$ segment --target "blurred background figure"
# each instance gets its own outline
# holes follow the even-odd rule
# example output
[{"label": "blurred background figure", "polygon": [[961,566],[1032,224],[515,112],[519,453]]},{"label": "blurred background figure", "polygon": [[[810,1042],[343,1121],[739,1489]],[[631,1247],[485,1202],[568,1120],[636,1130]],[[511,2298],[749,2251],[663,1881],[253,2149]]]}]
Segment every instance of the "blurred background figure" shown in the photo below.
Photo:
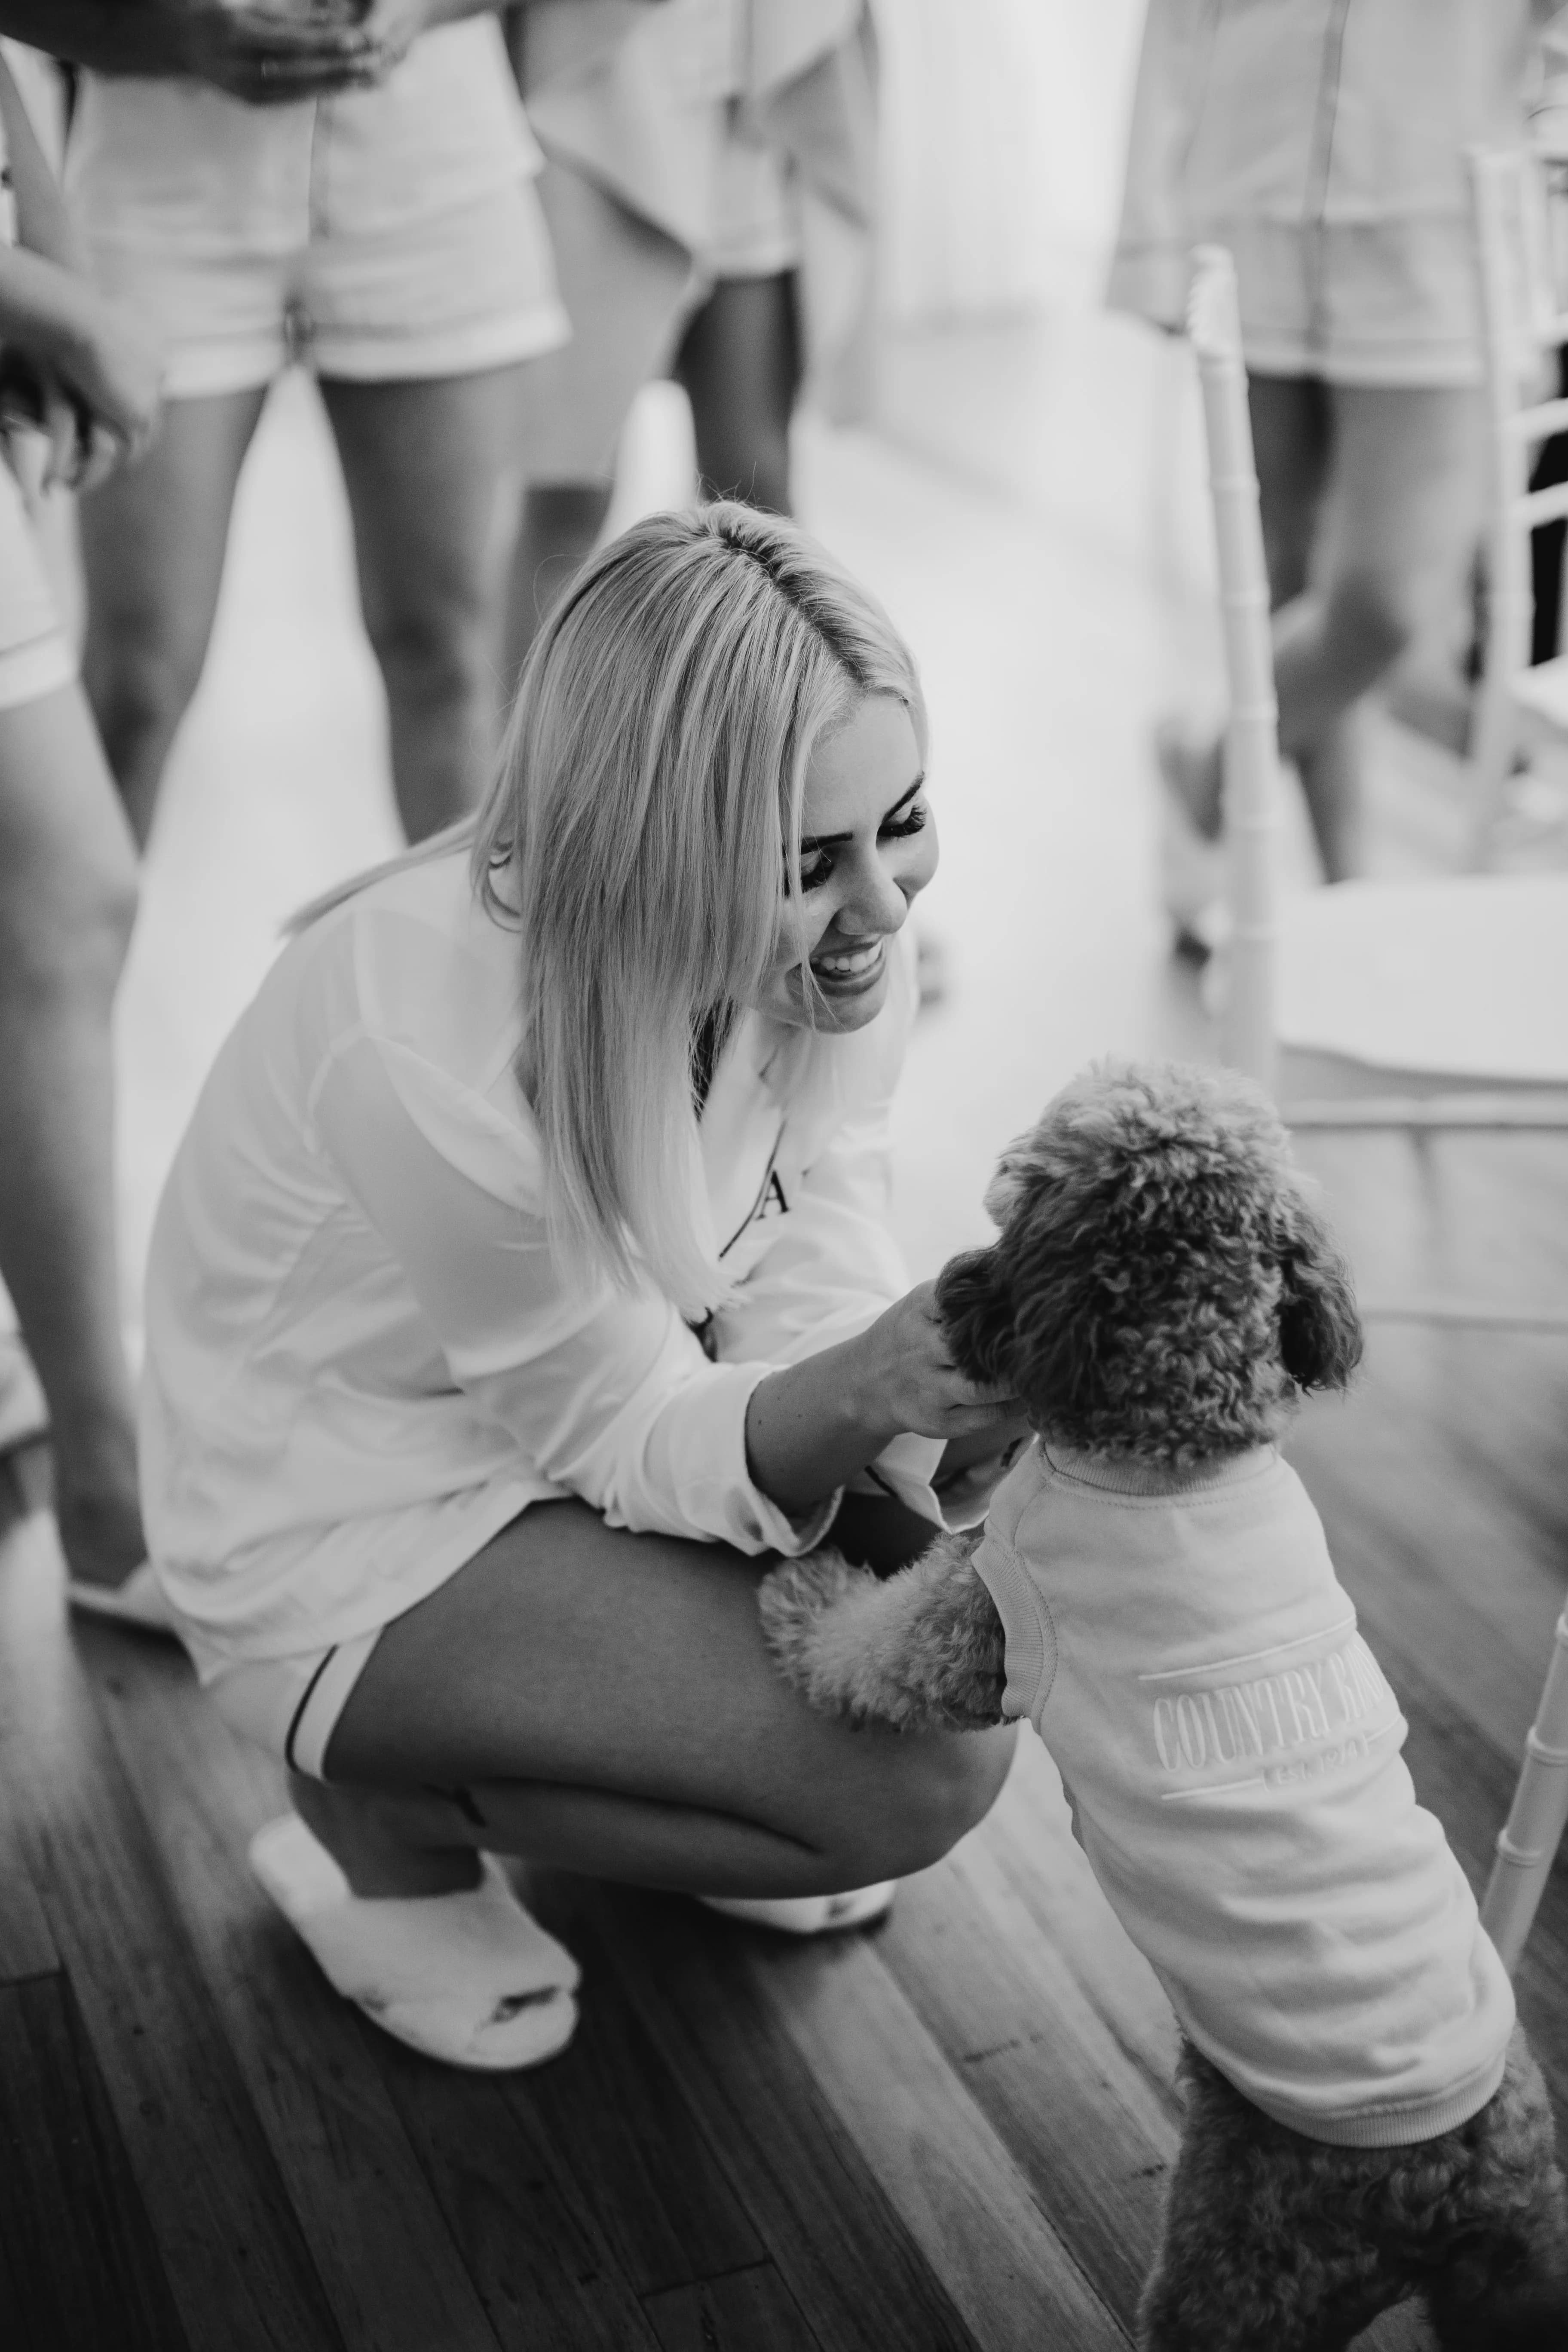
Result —
[{"label": "blurred background figure", "polygon": [[[499,23],[479,0],[382,0],[271,12],[270,38],[242,58],[210,27],[211,0],[186,10],[153,1],[120,16],[113,72],[82,74],[69,142],[68,187],[99,283],[156,326],[169,346],[166,422],[151,456],[84,501],[80,526],[87,594],[86,686],[138,841],[146,842],[169,750],[206,661],[237,484],[271,384],[292,359],[316,372],[348,491],[363,620],[386,688],[394,786],[405,832],[416,840],[465,814],[487,773],[497,722],[495,620],[521,480],[524,364],[567,335],[531,179],[540,163],[508,72]],[[253,29],[268,10],[229,12]]]},{"label": "blurred background figure", "polygon": [[[1366,0],[1348,13],[1331,0],[1260,0],[1245,11],[1216,10],[1207,0],[1152,0],[1145,25],[1111,300],[1170,329],[1181,325],[1190,247],[1204,240],[1229,247],[1237,263],[1272,601],[1281,750],[1298,769],[1323,877],[1341,881],[1364,866],[1359,707],[1368,691],[1455,608],[1480,532],[1482,480],[1481,341],[1465,149],[1524,144],[1529,105],[1542,96],[1543,32],[1562,63],[1561,13],[1528,0]],[[1216,872],[1200,846],[1217,835],[1220,813],[1220,747],[1184,714],[1161,730],[1156,749],[1170,800],[1166,900],[1179,940],[1203,951],[1210,943]]]},{"label": "blurred background figure", "polygon": [[90,1591],[115,1587],[143,1564],[130,1374],[121,1337],[113,1208],[110,1010],[130,935],[136,897],[133,848],[77,677],[76,665],[33,533],[29,492],[89,486],[142,456],[157,424],[162,353],[135,312],[96,293],[17,84],[0,60],[0,1270],[18,1313],[22,1334],[0,1328],[0,1454],[52,1430],[57,1519],[71,1580]]},{"label": "blurred background figure", "polygon": [[701,490],[791,511],[789,425],[805,376],[826,413],[841,418],[865,410],[871,322],[871,235],[876,210],[876,42],[864,0],[535,0],[512,16],[514,63],[547,162],[539,184],[574,341],[541,365],[527,491],[511,583],[508,666],[515,677],[539,623],[597,539],[610,507],[616,448],[634,395],[649,377],[669,373],[689,395]]}]

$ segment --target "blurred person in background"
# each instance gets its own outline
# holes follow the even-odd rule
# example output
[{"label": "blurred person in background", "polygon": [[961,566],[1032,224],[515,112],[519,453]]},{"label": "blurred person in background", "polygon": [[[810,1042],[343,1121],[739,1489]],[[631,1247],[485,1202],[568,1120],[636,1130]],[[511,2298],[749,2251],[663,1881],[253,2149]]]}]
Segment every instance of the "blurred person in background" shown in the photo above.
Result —
[{"label": "blurred person in background", "polygon": [[830,412],[842,417],[863,404],[875,190],[876,46],[866,0],[535,0],[512,16],[515,68],[547,161],[539,184],[574,340],[540,364],[529,478],[510,589],[508,668],[514,680],[542,618],[596,541],[610,505],[617,441],[636,392],[653,376],[670,374],[690,397],[701,495],[735,497],[770,511],[791,511],[789,423],[805,378]]},{"label": "blurred person in background", "polygon": [[135,856],[33,536],[27,488],[89,488],[142,456],[157,424],[163,356],[140,320],[94,291],[41,146],[6,62],[0,61],[0,1101],[5,1105],[0,1171],[0,1270],[18,1312],[22,1336],[0,1330],[0,1453],[52,1431],[56,1517],[73,1589],[116,1601],[136,1575],[150,1582],[139,1507],[131,1381],[119,1326],[111,1160],[112,1088],[110,1016],[136,905]]},{"label": "blurred person in background", "polygon": [[[1538,0],[1258,0],[1243,10],[1208,0],[1150,0],[1135,98],[1122,215],[1109,299],[1171,331],[1183,326],[1190,248],[1206,241],[1228,247],[1236,262],[1271,598],[1281,751],[1298,769],[1325,879],[1338,882],[1360,870],[1362,794],[1357,707],[1412,646],[1453,610],[1479,536],[1484,487],[1481,326],[1465,149],[1525,145],[1531,106],[1550,101],[1568,48],[1568,15]],[[1213,944],[1217,906],[1222,746],[1184,717],[1163,724],[1155,744],[1167,799],[1166,899],[1180,944],[1203,953]]]},{"label": "blurred person in background", "polygon": [[567,336],[532,181],[539,162],[509,71],[492,0],[280,0],[247,9],[172,0],[120,7],[35,7],[36,37],[83,66],[68,151],[67,186],[99,284],[158,327],[170,351],[163,426],[149,457],[84,499],[80,521],[88,604],[84,680],[138,841],[146,841],[170,745],[201,675],[213,625],[236,487],[271,382],[294,359],[314,369],[338,449],[351,509],[363,617],[388,694],[393,782],[405,833],[417,840],[461,816],[473,805],[492,756],[497,719],[497,630],[522,458],[526,364]]}]

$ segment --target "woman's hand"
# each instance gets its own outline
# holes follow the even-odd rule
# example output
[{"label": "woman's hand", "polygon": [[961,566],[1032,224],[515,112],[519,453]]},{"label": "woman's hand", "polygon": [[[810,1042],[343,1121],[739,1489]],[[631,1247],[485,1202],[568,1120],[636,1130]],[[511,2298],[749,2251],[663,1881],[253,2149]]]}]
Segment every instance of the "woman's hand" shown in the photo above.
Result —
[{"label": "woman's hand", "polygon": [[458,16],[481,12],[471,0],[371,0],[362,26],[370,49],[369,73],[373,81],[384,80],[400,63],[421,34],[444,22],[454,21]]},{"label": "woman's hand", "polygon": [[800,1517],[869,1464],[893,1437],[906,1432],[950,1441],[994,1428],[999,1447],[1021,1411],[1016,1399],[974,1386],[952,1363],[935,1307],[935,1286],[925,1282],[894,1303],[865,1332],[763,1378],[751,1397],[744,1426],[748,1461],[756,1486],[795,1517]]},{"label": "woman's hand", "polygon": [[1020,1416],[1019,1400],[1005,1391],[976,1387],[953,1363],[935,1302],[935,1283],[920,1284],[894,1304],[850,1347],[863,1351],[863,1380],[868,1395],[879,1401],[889,1436],[904,1432],[951,1440],[987,1432]]},{"label": "woman's hand", "polygon": [[161,405],[163,352],[132,311],[103,296],[74,273],[20,248],[7,248],[0,259],[0,328],[5,341],[0,366],[0,411],[6,425],[41,431],[51,445],[43,484],[89,489],[119,463],[142,456],[155,430]]},{"label": "woman's hand", "polygon": [[287,16],[262,5],[233,6],[221,0],[188,0],[175,11],[163,0],[167,16],[177,16],[178,69],[247,104],[265,105],[297,102],[363,84],[376,73],[374,45],[353,2],[312,20]]}]

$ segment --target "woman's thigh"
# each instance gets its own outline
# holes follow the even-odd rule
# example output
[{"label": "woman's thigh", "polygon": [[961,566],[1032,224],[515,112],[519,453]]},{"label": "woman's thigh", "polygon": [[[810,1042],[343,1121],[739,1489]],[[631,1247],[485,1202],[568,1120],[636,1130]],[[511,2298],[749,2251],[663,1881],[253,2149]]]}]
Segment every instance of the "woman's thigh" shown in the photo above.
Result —
[{"label": "woman's thigh", "polygon": [[1484,521],[1485,411],[1481,394],[1462,389],[1332,386],[1334,463],[1315,583],[1328,598],[1345,593],[1374,603],[1405,638],[1427,625],[1458,590]]},{"label": "woman's thigh", "polygon": [[358,572],[367,629],[378,652],[425,656],[445,643],[463,652],[494,616],[511,545],[522,467],[529,362],[454,376],[396,382],[321,381],[321,392],[337,446],[353,517]]},{"label": "woman's thigh", "polygon": [[764,1646],[753,1595],[766,1566],[721,1547],[612,1529],[583,1505],[561,1503],[531,1507],[436,1592],[384,1630],[346,1704],[326,1751],[330,1780],[393,1789],[510,1782],[546,1783],[729,1815],[816,1847],[838,1843],[846,1814],[896,1822],[901,1808],[920,1816],[923,1836],[948,1820],[953,1838],[984,1811],[1006,1771],[1014,1733],[910,1735],[874,1726],[858,1729],[813,1713],[773,1668]]},{"label": "woman's thigh", "polygon": [[126,669],[163,680],[169,690],[186,695],[194,688],[208,643],[221,582],[233,502],[240,471],[266,400],[265,386],[168,403],[152,448],[136,464],[119,470],[80,503],[79,527],[89,609],[85,669],[96,702],[101,687]]}]

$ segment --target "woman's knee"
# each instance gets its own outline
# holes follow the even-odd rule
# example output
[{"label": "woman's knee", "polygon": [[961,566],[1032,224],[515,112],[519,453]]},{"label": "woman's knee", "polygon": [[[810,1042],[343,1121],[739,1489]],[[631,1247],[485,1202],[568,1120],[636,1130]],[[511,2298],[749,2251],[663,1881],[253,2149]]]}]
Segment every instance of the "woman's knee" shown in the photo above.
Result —
[{"label": "woman's knee", "polygon": [[1420,633],[1425,618],[1418,585],[1389,572],[1358,568],[1331,580],[1325,597],[1324,624],[1326,635],[1344,646],[1359,668],[1375,679],[1398,662]]},{"label": "woman's knee", "polygon": [[394,705],[429,709],[464,706],[492,691],[496,656],[494,615],[465,597],[432,598],[419,606],[365,610],[366,631]]},{"label": "woman's knee", "polygon": [[166,751],[195,695],[205,659],[206,632],[187,632],[176,626],[129,626],[119,621],[95,621],[90,614],[82,659],[82,679],[112,769],[121,778],[152,751]]},{"label": "woman's knee", "polygon": [[1007,1777],[1016,1737],[1016,1727],[1006,1726],[989,1732],[945,1735],[910,1743],[879,1803],[858,1808],[845,1832],[855,1852],[836,1857],[853,1866],[853,1876],[864,1881],[908,1875],[937,1862],[987,1815]]}]

